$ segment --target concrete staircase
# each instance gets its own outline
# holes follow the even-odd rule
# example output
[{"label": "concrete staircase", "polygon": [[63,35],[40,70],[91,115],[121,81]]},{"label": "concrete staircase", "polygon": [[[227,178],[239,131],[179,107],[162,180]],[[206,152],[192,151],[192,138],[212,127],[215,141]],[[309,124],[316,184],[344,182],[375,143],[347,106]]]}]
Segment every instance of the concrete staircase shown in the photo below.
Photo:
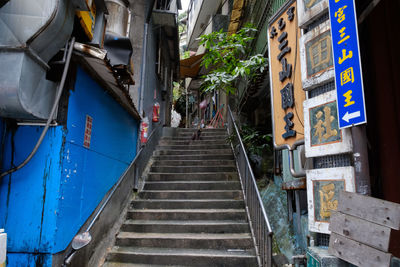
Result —
[{"label": "concrete staircase", "polygon": [[154,154],[155,161],[152,166],[143,191],[139,193],[139,198],[132,200],[125,221],[116,237],[115,245],[108,254],[104,266],[108,267],[125,266],[129,267],[148,266],[228,266],[241,267],[249,266],[253,267],[258,266],[253,241],[248,223],[240,184],[231,148],[226,142],[227,133],[224,129],[203,130],[201,140],[191,141],[194,129],[179,129],[177,134],[173,137],[163,137],[160,142]]}]

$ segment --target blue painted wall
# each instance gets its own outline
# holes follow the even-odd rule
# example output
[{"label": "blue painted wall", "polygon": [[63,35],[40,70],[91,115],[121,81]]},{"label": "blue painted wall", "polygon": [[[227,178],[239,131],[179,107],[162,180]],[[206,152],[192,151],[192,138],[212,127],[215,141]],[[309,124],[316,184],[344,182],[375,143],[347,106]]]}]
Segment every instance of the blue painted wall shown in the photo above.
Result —
[{"label": "blue painted wall", "polygon": [[[135,155],[138,124],[112,97],[90,78],[83,70],[78,68],[75,88],[70,92],[67,125],[50,128],[43,143],[31,161],[23,168],[0,181],[0,228],[5,228],[8,235],[8,266],[33,266],[40,261],[45,266],[51,266],[51,255],[65,249],[73,237],[91,214],[109,189],[113,186]],[[3,158],[3,171],[23,161],[35,144],[43,127],[21,126],[6,129]],[[86,115],[93,117],[92,135],[90,148],[84,148],[83,143]]]},{"label": "blue painted wall", "polygon": [[[68,110],[67,132],[63,160],[62,179],[60,189],[61,198],[59,205],[60,212],[57,218],[56,242],[53,252],[63,251],[84,222],[90,215],[107,192],[115,183],[134,157],[136,153],[136,147],[138,123],[116,102],[112,99],[110,95],[101,88],[82,70],[78,68],[75,90],[71,92]],[[89,149],[83,147],[84,134],[86,115],[92,116],[93,120],[91,144]]]},{"label": "blue painted wall", "polygon": [[[8,252],[25,252],[30,253],[39,252],[51,252],[56,219],[54,215],[58,205],[58,192],[61,176],[61,167],[60,162],[61,158],[62,138],[63,134],[62,127],[50,128],[41,146],[34,157],[25,167],[14,173],[3,178],[0,185],[0,228],[4,228],[8,235]],[[37,141],[41,132],[41,127],[34,127],[26,126],[11,129],[7,127],[6,145],[3,163],[3,171],[8,169],[12,166],[19,165],[28,155]]]}]

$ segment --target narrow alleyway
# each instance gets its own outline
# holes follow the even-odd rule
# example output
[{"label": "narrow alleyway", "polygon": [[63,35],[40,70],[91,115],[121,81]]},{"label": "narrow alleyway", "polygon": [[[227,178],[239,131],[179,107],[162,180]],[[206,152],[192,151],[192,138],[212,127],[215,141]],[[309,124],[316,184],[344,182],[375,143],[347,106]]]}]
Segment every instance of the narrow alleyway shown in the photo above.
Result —
[{"label": "narrow alleyway", "polygon": [[194,129],[179,129],[174,137],[163,137],[155,153],[155,159],[143,190],[136,199],[132,200],[124,222],[116,238],[115,246],[108,255],[104,266],[108,267],[123,266],[177,266],[258,266],[254,246],[248,222],[241,188],[231,148],[226,142],[227,135],[225,129],[204,130],[201,136],[201,140],[191,141]]}]

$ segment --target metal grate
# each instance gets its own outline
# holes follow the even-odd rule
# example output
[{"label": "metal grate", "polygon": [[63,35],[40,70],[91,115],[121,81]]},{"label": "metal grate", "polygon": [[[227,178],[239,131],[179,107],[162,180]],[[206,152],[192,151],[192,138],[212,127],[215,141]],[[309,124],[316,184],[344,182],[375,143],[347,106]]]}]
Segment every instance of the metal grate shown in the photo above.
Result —
[{"label": "metal grate", "polygon": [[309,98],[312,98],[318,96],[327,92],[335,90],[335,83],[334,81],[330,81],[330,82],[324,84],[317,87],[309,92]]},{"label": "metal grate", "polygon": [[276,1],[272,1],[271,9],[269,10],[269,14],[268,19],[274,14],[285,4],[286,0],[274,0]]},{"label": "metal grate", "polygon": [[304,31],[304,33],[306,33],[312,30],[318,26],[322,23],[328,20],[329,20],[329,13],[327,13],[329,12],[325,13],[310,24],[307,27]]},{"label": "metal grate", "polygon": [[317,246],[321,246],[328,247],[329,245],[330,236],[329,234],[317,233],[316,240],[317,238],[316,242],[317,240]]},{"label": "metal grate", "polygon": [[350,154],[341,154],[337,155],[332,155],[320,157],[317,157],[313,158],[314,169],[329,168],[351,166],[351,158]]}]

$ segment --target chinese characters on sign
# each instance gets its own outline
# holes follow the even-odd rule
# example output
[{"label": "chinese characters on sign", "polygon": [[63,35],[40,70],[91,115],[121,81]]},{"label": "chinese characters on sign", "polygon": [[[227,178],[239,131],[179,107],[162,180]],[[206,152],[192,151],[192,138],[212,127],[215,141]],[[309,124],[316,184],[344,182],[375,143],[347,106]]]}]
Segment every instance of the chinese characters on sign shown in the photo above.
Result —
[{"label": "chinese characters on sign", "polygon": [[333,66],[333,61],[331,45],[331,40],[330,31],[326,31],[306,43],[306,55],[307,63],[306,61],[307,69],[307,76],[311,76],[321,72]]},{"label": "chinese characters on sign", "polygon": [[304,131],[303,122],[302,103],[305,99],[305,95],[301,85],[301,78],[299,53],[298,44],[299,31],[297,23],[296,1],[293,2],[278,12],[278,15],[273,18],[269,25],[269,53],[271,80],[272,100],[272,104],[274,120],[274,142],[277,149],[292,147],[295,142],[304,139]]},{"label": "chinese characters on sign", "polygon": [[355,5],[354,0],[329,0],[329,8],[332,36],[332,44],[334,55],[335,76],[337,99],[339,122],[339,128],[345,128],[359,124],[366,123],[366,118],[361,67],[359,48],[357,26],[357,22],[355,14]]},{"label": "chinese characters on sign", "polygon": [[[319,195],[319,202],[320,206],[319,213],[319,221],[326,221],[330,219],[332,209],[333,210],[337,210],[338,204],[338,199],[339,193],[338,186],[340,189],[340,191],[344,189],[344,182],[342,181],[337,182],[339,183],[330,182],[324,185],[320,186],[318,191]],[[323,182],[315,181],[315,183],[325,183]]]},{"label": "chinese characters on sign", "polygon": [[305,151],[306,157],[318,157],[327,155],[331,155],[347,153],[352,151],[352,140],[349,129],[339,129],[336,96],[336,91],[330,91],[323,94],[304,101],[304,115],[305,139]]},{"label": "chinese characters on sign", "polygon": [[338,210],[339,196],[341,191],[354,192],[355,188],[354,175],[354,167],[338,167],[336,168],[331,168],[307,170],[307,195],[308,207],[309,229],[311,232],[330,233],[329,228],[329,224],[332,211]]},{"label": "chinese characters on sign", "polygon": [[341,134],[338,128],[337,119],[337,111],[336,100],[310,109],[310,116],[311,146],[326,144],[341,141]]}]

